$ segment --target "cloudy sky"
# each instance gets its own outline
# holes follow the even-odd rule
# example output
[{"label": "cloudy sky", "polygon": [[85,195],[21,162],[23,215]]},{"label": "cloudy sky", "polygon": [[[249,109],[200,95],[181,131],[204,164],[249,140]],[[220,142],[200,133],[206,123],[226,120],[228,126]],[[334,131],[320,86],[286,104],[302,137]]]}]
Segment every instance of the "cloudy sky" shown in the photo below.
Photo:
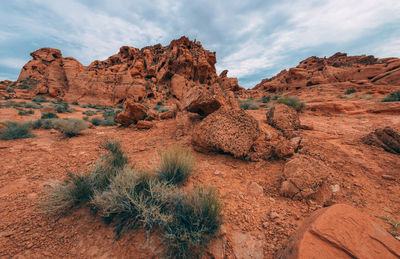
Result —
[{"label": "cloudy sky", "polygon": [[160,43],[166,46],[172,40],[184,35],[202,42],[204,48],[217,52],[217,72],[228,69],[230,77],[238,77],[241,86],[252,87],[264,78],[272,76],[283,69],[295,66],[302,60],[310,56],[330,56],[339,51],[348,53],[352,55],[371,54],[379,57],[400,56],[400,0],[265,0],[241,1],[227,0],[223,1],[165,0],[148,1],[124,0],[56,0],[12,0],[0,2],[0,80],[17,78],[21,68],[30,58],[29,53],[42,47],[53,47],[61,50],[64,57],[73,56],[86,66],[96,59],[103,60],[119,51],[120,46],[127,45],[139,48]]}]

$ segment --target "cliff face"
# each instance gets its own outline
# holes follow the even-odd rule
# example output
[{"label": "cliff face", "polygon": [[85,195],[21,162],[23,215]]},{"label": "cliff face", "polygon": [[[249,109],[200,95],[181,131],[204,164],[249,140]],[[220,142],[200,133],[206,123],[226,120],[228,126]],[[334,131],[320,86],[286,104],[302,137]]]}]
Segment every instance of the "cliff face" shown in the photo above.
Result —
[{"label": "cliff face", "polygon": [[127,99],[131,99],[135,101],[152,100],[160,100],[173,97],[181,101],[187,90],[196,85],[206,85],[218,84],[224,89],[238,91],[242,90],[236,78],[228,78],[225,71],[218,77],[215,67],[216,59],[215,52],[204,50],[200,42],[191,41],[184,36],[177,40],[173,40],[169,45],[164,47],[160,44],[141,49],[125,46],[121,47],[119,53],[114,55],[103,61],[94,61],[88,67],[84,66],[75,59],[70,57],[64,58],[59,50],[50,48],[43,48],[31,53],[32,59],[23,67],[19,76],[18,82],[30,81],[31,95],[42,94],[48,94],[55,97],[60,97],[68,101],[76,101],[107,105],[122,103]]},{"label": "cliff face", "polygon": [[273,92],[280,92],[288,90],[295,90],[314,85],[341,82],[349,82],[358,84],[373,85],[400,85],[400,58],[394,58],[378,59],[373,56],[348,56],[344,53],[338,53],[328,58],[311,57],[304,60],[297,66],[288,70],[284,70],[272,78],[263,80],[252,89]]}]

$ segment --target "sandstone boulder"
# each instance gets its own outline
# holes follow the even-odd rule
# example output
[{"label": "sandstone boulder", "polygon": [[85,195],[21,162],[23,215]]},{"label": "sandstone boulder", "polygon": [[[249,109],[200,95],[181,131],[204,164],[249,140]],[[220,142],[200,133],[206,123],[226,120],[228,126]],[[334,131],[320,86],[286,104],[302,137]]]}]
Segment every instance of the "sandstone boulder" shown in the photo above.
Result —
[{"label": "sandstone boulder", "polygon": [[235,157],[240,158],[244,158],[248,156],[253,143],[261,134],[259,129],[258,122],[251,116],[242,110],[233,110],[219,109],[208,116],[195,126],[193,133],[192,142],[196,150],[203,152],[222,152],[231,154]]},{"label": "sandstone boulder", "polygon": [[115,119],[115,122],[119,123],[126,126],[131,124],[135,124],[140,120],[142,120],[146,118],[147,114],[147,108],[142,104],[131,101],[127,101],[126,104],[125,110],[117,115]]},{"label": "sandstone boulder", "polygon": [[277,254],[276,257],[282,259],[319,258],[363,258],[367,259],[384,258],[400,258],[400,242],[395,239],[366,215],[353,207],[345,204],[337,204],[317,211],[309,218],[305,220],[298,230],[290,237],[288,241]]},{"label": "sandstone boulder", "polygon": [[136,126],[137,126],[138,129],[151,129],[153,127],[153,123],[150,121],[141,120],[139,121],[138,121]]},{"label": "sandstone boulder", "polygon": [[193,113],[197,113],[203,116],[206,116],[214,112],[227,103],[223,96],[222,90],[218,90],[218,87],[207,88],[203,86],[196,86],[191,88],[185,97],[182,104],[184,109],[188,111]]},{"label": "sandstone boulder", "polygon": [[[308,156],[298,154],[285,164],[282,174],[282,182],[280,190],[280,195],[296,199],[302,199],[322,197],[325,199],[329,198],[329,192],[329,188],[325,188],[327,180],[331,173],[331,170],[323,162]],[[322,192],[328,192],[328,193],[320,193]]]},{"label": "sandstone boulder", "polygon": [[267,123],[274,127],[282,132],[285,137],[290,138],[297,135],[296,132],[300,127],[300,123],[299,116],[296,110],[284,104],[277,104],[269,110],[266,115]]},{"label": "sandstone boulder", "polygon": [[361,139],[365,144],[380,147],[389,152],[396,154],[400,154],[400,134],[390,127],[384,127],[386,128],[381,128],[377,129]]}]

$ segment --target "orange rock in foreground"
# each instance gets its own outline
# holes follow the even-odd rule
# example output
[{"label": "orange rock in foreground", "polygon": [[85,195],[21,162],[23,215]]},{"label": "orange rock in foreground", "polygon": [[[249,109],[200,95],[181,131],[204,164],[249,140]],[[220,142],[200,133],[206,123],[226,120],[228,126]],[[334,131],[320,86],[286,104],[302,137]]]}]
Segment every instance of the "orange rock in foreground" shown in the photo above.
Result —
[{"label": "orange rock in foreground", "polygon": [[342,204],[338,204],[327,208],[322,209],[316,212],[304,222],[300,229],[291,236],[288,242],[277,255],[277,258],[293,259],[296,258],[361,258],[369,259],[384,258],[388,259],[400,257],[400,242],[395,239],[388,233],[376,224],[364,214],[358,210],[348,205]]}]

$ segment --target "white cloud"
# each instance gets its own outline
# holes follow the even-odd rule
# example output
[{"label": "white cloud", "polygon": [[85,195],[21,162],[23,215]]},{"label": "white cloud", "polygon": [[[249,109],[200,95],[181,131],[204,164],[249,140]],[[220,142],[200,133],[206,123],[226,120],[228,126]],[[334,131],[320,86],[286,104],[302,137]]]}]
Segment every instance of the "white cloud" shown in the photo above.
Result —
[{"label": "white cloud", "polygon": [[1,66],[12,69],[18,69],[18,70],[22,68],[28,61],[28,60],[16,58],[1,58],[0,61],[0,66]]}]

